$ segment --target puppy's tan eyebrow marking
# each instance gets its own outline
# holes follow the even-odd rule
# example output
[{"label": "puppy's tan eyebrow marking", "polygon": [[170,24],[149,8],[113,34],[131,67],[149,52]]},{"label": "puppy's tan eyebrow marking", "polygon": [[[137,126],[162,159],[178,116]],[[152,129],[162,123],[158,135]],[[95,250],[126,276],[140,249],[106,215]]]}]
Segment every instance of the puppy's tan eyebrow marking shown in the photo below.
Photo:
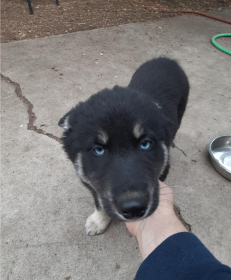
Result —
[{"label": "puppy's tan eyebrow marking", "polygon": [[136,123],[134,127],[133,132],[134,136],[138,139],[141,137],[144,131],[140,124],[138,123]]},{"label": "puppy's tan eyebrow marking", "polygon": [[105,131],[101,130],[98,132],[97,139],[101,144],[102,144],[106,145],[109,139],[108,135]]}]

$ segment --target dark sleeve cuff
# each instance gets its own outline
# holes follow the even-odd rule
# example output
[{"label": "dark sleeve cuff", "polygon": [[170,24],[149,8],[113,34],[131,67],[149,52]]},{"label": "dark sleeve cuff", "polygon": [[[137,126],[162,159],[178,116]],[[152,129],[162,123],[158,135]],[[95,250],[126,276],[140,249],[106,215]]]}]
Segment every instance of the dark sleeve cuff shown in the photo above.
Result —
[{"label": "dark sleeve cuff", "polygon": [[225,280],[231,279],[231,268],[221,264],[208,250],[194,234],[186,232],[178,233],[168,238],[155,249],[144,261],[141,265],[134,280],[149,280],[153,279],[158,280],[175,280],[173,279],[182,280],[194,280],[207,279],[211,280],[220,279]]}]

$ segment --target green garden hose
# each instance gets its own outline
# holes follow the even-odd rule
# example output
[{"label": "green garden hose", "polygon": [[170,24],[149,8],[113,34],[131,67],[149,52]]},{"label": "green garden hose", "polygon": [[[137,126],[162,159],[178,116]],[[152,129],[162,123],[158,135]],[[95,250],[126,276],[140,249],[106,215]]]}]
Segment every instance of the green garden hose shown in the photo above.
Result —
[{"label": "green garden hose", "polygon": [[230,55],[231,55],[231,51],[227,49],[226,49],[218,44],[215,40],[220,37],[231,37],[231,33],[227,33],[223,34],[219,34],[212,37],[211,41],[214,46],[220,50]]}]

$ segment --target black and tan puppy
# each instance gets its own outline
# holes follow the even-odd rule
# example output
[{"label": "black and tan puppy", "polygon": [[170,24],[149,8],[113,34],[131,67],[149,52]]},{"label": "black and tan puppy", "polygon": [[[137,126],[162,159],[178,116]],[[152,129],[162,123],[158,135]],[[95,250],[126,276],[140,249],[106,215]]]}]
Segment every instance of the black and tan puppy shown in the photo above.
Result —
[{"label": "black and tan puppy", "polygon": [[151,215],[158,206],[159,196],[158,179],[165,180],[169,167],[169,148],[178,130],[186,107],[189,91],[189,85],[187,77],[177,62],[166,58],[158,58],[149,61],[140,66],[133,76],[127,88],[116,86],[112,89],[105,89],[92,96],[85,102],[81,102],[60,120],[59,124],[64,130],[62,139],[65,151],[72,162],[80,178],[92,193],[95,201],[96,211],[86,220],[86,230],[89,235],[101,234],[107,227],[111,218],[126,221],[141,219]]}]

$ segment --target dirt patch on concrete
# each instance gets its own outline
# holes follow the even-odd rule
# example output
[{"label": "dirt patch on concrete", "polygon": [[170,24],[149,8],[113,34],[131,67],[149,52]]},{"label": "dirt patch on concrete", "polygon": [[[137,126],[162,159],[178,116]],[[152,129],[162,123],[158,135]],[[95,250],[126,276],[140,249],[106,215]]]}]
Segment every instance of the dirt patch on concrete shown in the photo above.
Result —
[{"label": "dirt patch on concrete", "polygon": [[[55,0],[31,0],[34,14],[30,15],[27,4],[25,0],[2,0],[2,29],[1,38],[3,43],[16,40],[20,40],[74,32],[129,23],[134,22],[143,22],[153,20],[157,20],[164,17],[170,17],[178,14],[172,10],[177,9],[207,11],[219,9],[230,6],[231,0],[197,0],[193,1],[189,0],[157,0],[138,1],[126,0],[60,0],[60,6],[56,5]],[[150,7],[141,4],[146,2],[167,8],[169,10]]]}]

